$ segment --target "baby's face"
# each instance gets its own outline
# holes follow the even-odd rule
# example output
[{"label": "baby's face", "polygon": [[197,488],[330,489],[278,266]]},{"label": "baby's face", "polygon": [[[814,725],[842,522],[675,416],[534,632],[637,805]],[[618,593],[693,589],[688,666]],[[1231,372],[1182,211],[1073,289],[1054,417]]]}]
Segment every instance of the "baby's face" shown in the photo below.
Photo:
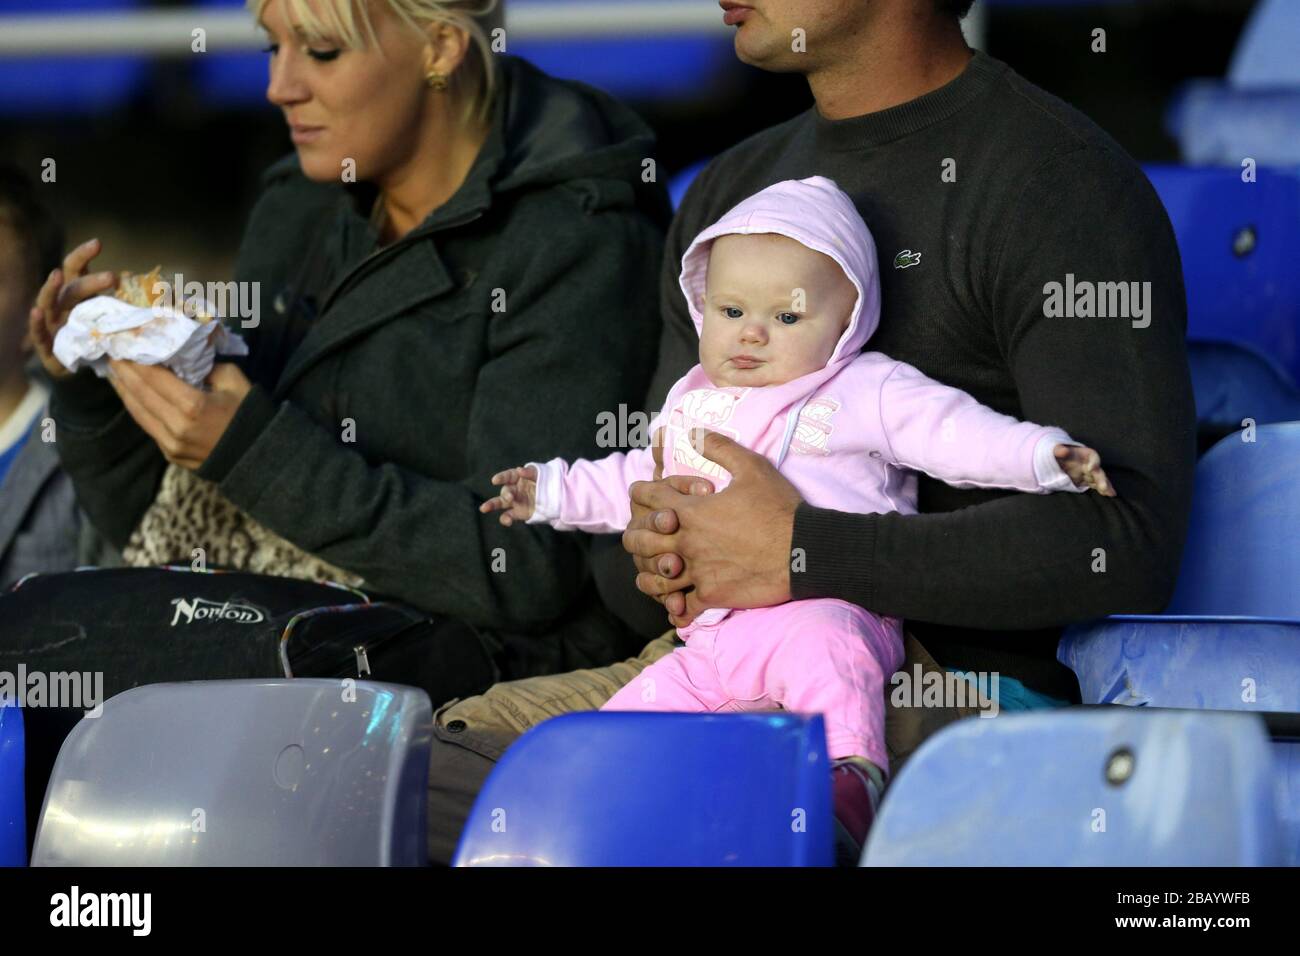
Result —
[{"label": "baby's face", "polygon": [[700,364],[715,386],[760,386],[786,383],[825,366],[848,323],[858,293],[836,261],[789,238],[776,234],[724,235],[713,242],[709,261],[700,346]]}]

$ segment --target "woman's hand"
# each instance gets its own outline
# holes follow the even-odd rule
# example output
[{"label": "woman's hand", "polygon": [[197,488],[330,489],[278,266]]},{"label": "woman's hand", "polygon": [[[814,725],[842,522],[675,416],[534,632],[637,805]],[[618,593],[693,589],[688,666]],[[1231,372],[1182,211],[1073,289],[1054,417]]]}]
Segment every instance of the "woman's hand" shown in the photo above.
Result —
[{"label": "woman's hand", "polygon": [[802,500],[797,490],[763,457],[716,433],[706,432],[700,445],[697,433],[691,437],[705,457],[727,469],[733,480],[726,490],[715,495],[705,479],[676,476],[662,481],[634,483],[630,489],[635,517],[623,537],[623,545],[638,561],[637,588],[663,602],[675,627],[688,625],[703,609],[715,607],[744,608],[767,606],[790,601],[791,543],[796,508]]},{"label": "woman's hand", "polygon": [[79,303],[94,296],[111,293],[118,283],[117,275],[111,271],[87,275],[88,264],[102,251],[99,239],[92,239],[77,247],[65,257],[62,267],[51,272],[37,295],[35,306],[29,311],[29,337],[47,373],[54,379],[66,378],[72,374],[53,354],[53,342],[58,331],[66,323],[69,312]]},{"label": "woman's hand", "polygon": [[234,417],[238,407],[253,386],[238,367],[230,363],[218,363],[206,379],[211,391],[204,391],[187,384],[166,367],[143,365],[129,361],[110,359],[110,380],[132,418],[156,443],[168,461],[191,470],[199,468],[208,457]]},{"label": "woman's hand", "polygon": [[484,502],[479,509],[484,514],[500,511],[500,523],[508,527],[515,521],[526,521],[531,518],[536,508],[538,470],[531,466],[522,466],[495,473],[490,482],[503,490],[498,495]]}]

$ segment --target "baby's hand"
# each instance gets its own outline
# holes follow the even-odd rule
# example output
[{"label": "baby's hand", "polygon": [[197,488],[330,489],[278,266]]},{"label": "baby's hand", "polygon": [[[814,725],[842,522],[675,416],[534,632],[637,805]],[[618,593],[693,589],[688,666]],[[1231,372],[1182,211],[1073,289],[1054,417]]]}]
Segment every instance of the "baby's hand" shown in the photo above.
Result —
[{"label": "baby's hand", "polygon": [[1063,471],[1067,474],[1077,487],[1089,487],[1104,496],[1115,497],[1116,493],[1113,487],[1101,466],[1099,453],[1090,448],[1057,444],[1054,448],[1054,455]]},{"label": "baby's hand", "polygon": [[537,468],[530,466],[523,466],[506,470],[493,475],[491,481],[493,485],[503,488],[499,495],[484,502],[480,507],[481,512],[487,514],[496,511],[502,512],[499,519],[502,525],[509,526],[516,520],[527,521],[533,514],[536,506]]}]

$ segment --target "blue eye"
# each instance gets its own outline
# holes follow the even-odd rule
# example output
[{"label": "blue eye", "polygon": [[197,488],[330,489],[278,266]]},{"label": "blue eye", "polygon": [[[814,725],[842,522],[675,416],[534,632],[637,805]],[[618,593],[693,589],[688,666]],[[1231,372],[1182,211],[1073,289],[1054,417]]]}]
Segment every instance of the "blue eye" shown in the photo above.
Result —
[{"label": "blue eye", "polygon": [[722,311],[729,318],[740,318],[743,314],[742,310],[736,307],[724,307]]},{"label": "blue eye", "polygon": [[789,325],[796,324],[800,317],[796,314],[791,312],[784,312],[777,315],[778,320],[784,324]]}]

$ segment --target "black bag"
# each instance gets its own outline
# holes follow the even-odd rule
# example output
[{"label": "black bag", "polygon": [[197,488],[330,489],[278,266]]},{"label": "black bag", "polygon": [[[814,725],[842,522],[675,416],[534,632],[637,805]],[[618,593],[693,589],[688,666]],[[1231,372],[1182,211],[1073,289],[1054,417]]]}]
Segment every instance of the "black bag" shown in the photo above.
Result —
[{"label": "black bag", "polygon": [[496,680],[497,672],[484,640],[472,626],[446,618],[431,616],[395,601],[378,600],[351,588],[237,571],[194,572],[184,567],[87,569],[28,576],[0,595],[0,670],[16,674],[21,664],[27,672],[102,673],[104,698],[141,684],[190,680],[289,677],[361,678],[411,685],[425,689],[435,707],[449,699],[481,693]]}]

